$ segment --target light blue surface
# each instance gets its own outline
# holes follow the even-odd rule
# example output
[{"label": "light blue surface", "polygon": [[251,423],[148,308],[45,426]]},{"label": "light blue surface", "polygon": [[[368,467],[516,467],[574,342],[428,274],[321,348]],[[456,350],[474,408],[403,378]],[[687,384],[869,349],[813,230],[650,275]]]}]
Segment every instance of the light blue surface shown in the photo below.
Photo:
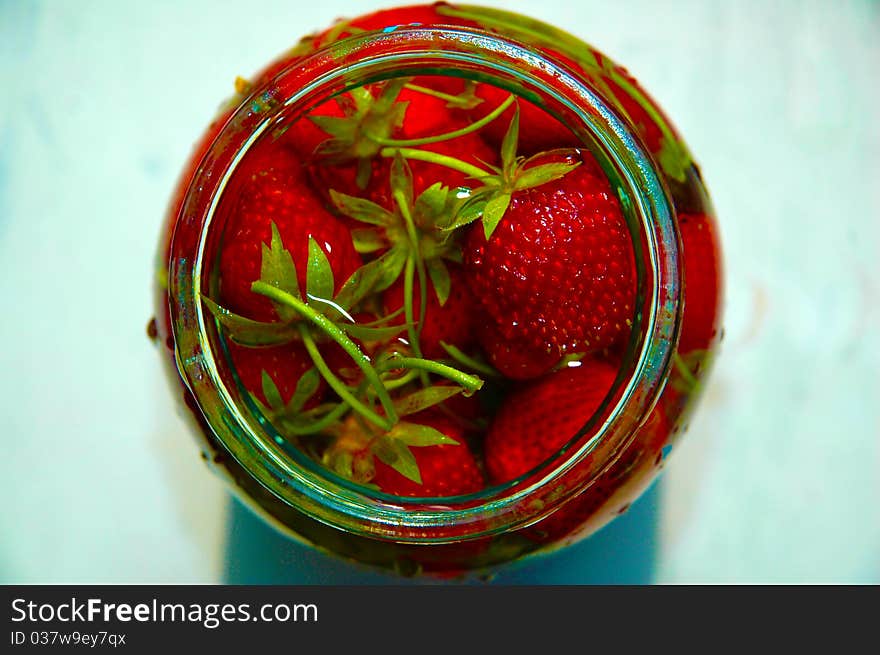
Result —
[{"label": "light blue surface", "polygon": [[473,576],[443,581],[422,578],[406,579],[332,558],[288,539],[269,527],[241,503],[233,502],[230,514],[224,581],[229,584],[428,584],[524,585],[531,584],[564,585],[582,584],[628,585],[649,584],[655,581],[658,538],[659,489],[655,484],[622,516],[591,537],[563,550],[501,567],[482,577]]},{"label": "light blue surface", "polygon": [[[631,70],[668,110],[699,159],[721,218],[728,273],[727,337],[719,366],[683,446],[673,453],[662,487],[655,579],[662,582],[880,582],[880,265],[880,213],[875,189],[880,178],[880,90],[880,10],[876,3],[760,2],[488,2],[553,22],[590,41]],[[255,12],[236,2],[93,2],[0,2],[0,295],[7,303],[0,329],[0,415],[2,419],[0,580],[23,582],[185,582],[222,580],[227,529],[223,488],[203,467],[178,418],[144,327],[151,312],[150,282],[154,249],[165,204],[190,146],[239,74],[248,75],[304,33],[378,5],[372,1],[301,3],[264,0]]]}]

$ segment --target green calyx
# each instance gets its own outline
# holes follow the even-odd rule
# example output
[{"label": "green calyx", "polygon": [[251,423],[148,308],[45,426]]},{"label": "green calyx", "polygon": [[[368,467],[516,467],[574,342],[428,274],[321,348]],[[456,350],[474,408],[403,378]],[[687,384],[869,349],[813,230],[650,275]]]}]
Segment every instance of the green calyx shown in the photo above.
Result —
[{"label": "green calyx", "polygon": [[326,466],[342,477],[368,485],[375,472],[374,457],[402,475],[418,484],[422,483],[421,473],[412,448],[440,445],[460,445],[457,441],[431,426],[401,420],[391,429],[383,433],[378,433],[350,417],[336,426],[333,432],[335,439],[333,443],[323,454],[322,461]]},{"label": "green calyx", "polygon": [[462,207],[450,229],[455,229],[479,219],[482,220],[485,238],[489,240],[509,207],[514,193],[543,185],[561,178],[576,168],[580,163],[553,162],[542,164],[536,162],[545,155],[541,153],[527,159],[517,155],[519,128],[519,110],[517,106],[501,145],[501,167],[492,167],[492,173],[478,178],[482,186],[474,190],[469,199]]},{"label": "green calyx", "polygon": [[467,199],[459,204],[454,219],[442,229],[452,231],[478,220],[482,220],[486,240],[490,238],[509,207],[514,193],[539,186],[561,178],[578,166],[579,162],[572,163],[562,162],[537,163],[545,156],[543,152],[528,159],[517,155],[519,128],[519,110],[517,106],[502,142],[500,155],[501,167],[491,166],[486,170],[452,157],[414,148],[392,147],[381,148],[379,154],[384,157],[398,157],[429,162],[464,173],[477,182],[476,186],[468,195]]},{"label": "green calyx", "polygon": [[330,164],[338,164],[356,161],[358,166],[357,183],[360,188],[365,188],[369,179],[372,160],[382,146],[375,139],[387,139],[402,126],[407,106],[407,102],[398,102],[397,97],[408,79],[397,78],[378,85],[372,90],[365,87],[358,87],[335,99],[344,116],[308,116],[310,120],[331,137],[318,145],[315,155]]},{"label": "green calyx", "polygon": [[398,100],[399,92],[404,88],[445,99],[449,107],[469,109],[483,101],[475,95],[475,84],[469,83],[460,95],[451,95],[410,83],[409,78],[396,78],[374,86],[372,90],[365,87],[358,87],[335,99],[343,116],[308,116],[309,120],[330,136],[319,144],[315,152],[317,158],[331,164],[342,164],[355,161],[358,167],[356,181],[360,189],[365,188],[370,178],[372,161],[381,148],[389,146],[404,146],[423,145],[449,140],[477,131],[500,115],[513,101],[513,97],[482,118],[470,125],[455,131],[417,139],[399,140],[394,138],[394,133],[402,127],[409,102]]},{"label": "green calyx", "polygon": [[439,182],[424,190],[418,197],[414,199],[412,171],[399,151],[395,156],[391,167],[390,182],[394,210],[389,210],[369,200],[330,190],[330,195],[338,213],[370,226],[354,231],[355,247],[362,253],[386,250],[384,256],[395,261],[395,268],[389,271],[389,276],[397,274],[388,286],[406,271],[406,261],[412,261],[412,265],[419,276],[421,289],[425,290],[424,277],[429,278],[441,306],[445,304],[450,292],[450,280],[446,262],[460,260],[460,251],[448,228],[453,223],[463,201],[457,189],[451,189]]}]

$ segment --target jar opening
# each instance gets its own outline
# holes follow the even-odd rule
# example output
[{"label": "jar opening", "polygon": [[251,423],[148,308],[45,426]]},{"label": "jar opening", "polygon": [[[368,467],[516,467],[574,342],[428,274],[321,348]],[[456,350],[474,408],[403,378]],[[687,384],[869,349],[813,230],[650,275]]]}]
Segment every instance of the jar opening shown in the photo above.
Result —
[{"label": "jar opening", "polygon": [[[190,189],[182,215],[199,225],[197,257],[172,259],[173,313],[182,372],[220,441],[246,470],[274,495],[318,520],[346,530],[400,541],[455,540],[473,538],[541,520],[552,508],[549,500],[577,494],[610,464],[648,414],[662,387],[678,324],[679,300],[677,241],[670,203],[652,164],[625,123],[595,93],[559,64],[516,43],[475,29],[403,27],[391,32],[347,39],[285,69],[243,101],[201,164],[200,184]],[[238,167],[268,140],[278,138],[291,125],[328,100],[368,85],[413,76],[442,76],[486,83],[529,101],[568,127],[595,158],[614,189],[629,228],[637,273],[636,310],[615,382],[592,416],[556,455],[513,480],[461,496],[410,498],[382,493],[336,475],[286,440],[253,397],[244,391],[227,342],[214,319],[199,299],[217,292],[217,256],[222,248],[223,228],[218,209]],[[186,243],[172,243],[172,251],[186,252]],[[596,466],[582,466],[589,456],[595,458]]]}]

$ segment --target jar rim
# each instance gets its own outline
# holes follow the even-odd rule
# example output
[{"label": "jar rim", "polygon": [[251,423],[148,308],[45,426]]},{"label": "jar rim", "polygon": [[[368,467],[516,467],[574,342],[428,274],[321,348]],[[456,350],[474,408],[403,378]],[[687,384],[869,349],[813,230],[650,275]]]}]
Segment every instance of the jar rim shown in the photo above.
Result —
[{"label": "jar rim", "polygon": [[[366,33],[324,46],[308,57],[290,64],[246,97],[219,132],[195,173],[178,217],[198,232],[198,238],[178,239],[179,228],[172,237],[169,277],[170,310],[180,372],[219,441],[247,472],[279,499],[319,521],[359,534],[405,542],[461,541],[534,523],[554,509],[534,501],[569,478],[560,502],[579,493],[615,461],[611,458],[587,480],[572,479],[575,466],[602,441],[618,436],[618,454],[648,415],[662,388],[680,323],[680,279],[677,230],[671,203],[654,163],[632,132],[585,81],[563,64],[523,43],[479,29],[454,26],[403,26],[390,31]],[[370,492],[354,483],[340,484],[328,477],[290,466],[269,444],[232,398],[218,373],[206,311],[200,301],[207,237],[223,188],[248,149],[274,124],[280,112],[301,106],[322,89],[352,83],[362,84],[381,70],[385,78],[398,76],[415,62],[464,63],[522,77],[570,108],[587,132],[599,142],[620,173],[625,193],[632,201],[646,240],[651,286],[646,295],[643,338],[629,379],[615,383],[620,395],[602,423],[574,452],[552,460],[514,481],[468,496],[440,499],[411,499]],[[583,438],[589,423],[570,439],[569,445]],[[491,498],[500,489],[508,493]]]}]

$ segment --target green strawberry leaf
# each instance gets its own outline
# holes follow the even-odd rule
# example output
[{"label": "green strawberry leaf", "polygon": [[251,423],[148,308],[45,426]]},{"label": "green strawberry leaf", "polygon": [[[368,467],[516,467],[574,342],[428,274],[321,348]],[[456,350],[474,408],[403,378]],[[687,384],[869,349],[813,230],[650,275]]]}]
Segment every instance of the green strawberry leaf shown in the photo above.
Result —
[{"label": "green strawberry leaf", "polygon": [[451,288],[451,282],[448,268],[442,259],[435,258],[427,260],[426,265],[427,271],[433,285],[440,306],[444,306],[449,296]]},{"label": "green strawberry leaf", "polygon": [[219,305],[206,296],[202,295],[202,301],[224,329],[231,340],[239,345],[248,346],[263,346],[284,344],[296,340],[299,336],[298,330],[292,324],[277,322],[268,323],[257,321],[240,316]]},{"label": "green strawberry leaf", "polygon": [[507,192],[499,192],[491,197],[486,203],[483,213],[483,225],[485,237],[488,242],[498,224],[503,217],[511,201],[511,193]]},{"label": "green strawberry leaf", "polygon": [[355,220],[374,225],[383,226],[389,226],[395,224],[396,220],[393,214],[377,204],[365,199],[330,190],[331,200],[338,211],[344,215]]},{"label": "green strawberry leaf", "polygon": [[536,187],[561,178],[579,166],[580,162],[569,164],[559,162],[540,165],[529,168],[524,168],[516,177],[514,184],[514,190],[522,190]]},{"label": "green strawberry leaf", "polygon": [[405,312],[404,308],[400,308],[393,312],[382,316],[372,321],[358,324],[364,327],[375,327],[384,326],[401,315]]},{"label": "green strawberry leaf", "polygon": [[400,422],[389,432],[387,436],[397,441],[413,447],[424,447],[438,445],[459,445],[459,442],[449,437],[435,428],[426,425],[404,422]]},{"label": "green strawberry leaf", "polygon": [[405,477],[419,484],[423,483],[416,459],[406,443],[398,439],[383,435],[374,441],[371,448],[375,456],[381,461]]},{"label": "green strawberry leaf", "polygon": [[378,258],[358,268],[343,285],[335,299],[335,303],[346,310],[350,310],[369,294],[375,292],[383,291],[396,281],[402,271],[405,264],[406,256],[405,250],[401,248],[393,248]]},{"label": "green strawberry leaf", "polygon": [[321,378],[320,374],[316,368],[312,367],[302,374],[298,381],[294,392],[290,400],[285,408],[285,413],[290,415],[299,413],[304,405],[314,394],[318,390]]},{"label": "green strawberry leaf", "polygon": [[353,100],[354,113],[363,114],[369,111],[374,101],[374,97],[368,88],[364,86],[359,86],[350,90],[348,96],[341,96],[339,102],[340,106],[344,111],[348,108],[342,104]]},{"label": "green strawberry leaf", "polygon": [[[400,111],[401,105],[405,110],[407,102],[396,102],[399,93],[410,80],[406,77],[399,77],[382,83],[377,98],[373,104],[372,111],[379,116],[392,112]],[[399,117],[394,114],[397,122],[392,124],[396,127],[400,127],[403,122],[403,113]],[[364,106],[365,111],[371,110],[369,101]],[[365,87],[359,87],[361,90]]]},{"label": "green strawberry leaf", "polygon": [[380,327],[367,327],[357,324],[340,322],[337,325],[351,337],[364,341],[384,341],[393,338],[408,327],[406,324]]},{"label": "green strawberry leaf", "polygon": [[[436,385],[415,391],[394,401],[394,406],[399,416],[403,416],[416,413],[443,402],[462,391],[462,387],[445,385]],[[395,431],[404,423],[400,423],[388,434],[400,438]],[[408,441],[412,445],[420,445]]]},{"label": "green strawberry leaf", "polygon": [[503,139],[501,149],[501,154],[502,168],[506,170],[513,166],[517,158],[519,123],[519,108],[517,103],[517,107],[512,118],[507,131]]},{"label": "green strawberry leaf", "polygon": [[334,278],[332,268],[323,250],[314,238],[309,237],[308,263],[306,281],[307,295],[313,299],[329,300],[333,298],[334,286]]},{"label": "green strawberry leaf", "polygon": [[409,165],[398,150],[394,156],[392,163],[390,174],[390,186],[392,194],[398,204],[403,203],[407,209],[413,208],[413,181],[411,169]]},{"label": "green strawberry leaf", "polygon": [[261,384],[263,393],[271,409],[275,412],[280,412],[284,410],[285,405],[280,393],[276,385],[266,370],[261,371]]},{"label": "green strawberry leaf", "polygon": [[477,359],[468,355],[454,345],[441,341],[440,345],[450,356],[454,361],[466,368],[482,374],[487,377],[492,378],[499,378],[503,377],[500,373],[482,359]]},{"label": "green strawberry leaf", "polygon": [[[290,252],[284,248],[276,223],[271,222],[271,240],[268,247],[264,242],[261,247],[262,254],[260,279],[265,283],[278,288],[294,296],[299,297],[300,292],[295,265]],[[290,321],[298,318],[298,314],[292,309],[278,303],[273,303],[277,313],[285,321]]]},{"label": "green strawberry leaf", "polygon": [[449,196],[449,188],[443,185],[442,182],[437,182],[422,192],[416,200],[414,206],[415,223],[420,227],[432,227],[438,224],[436,219],[441,217],[447,213],[447,204]]},{"label": "green strawberry leaf", "polygon": [[671,178],[680,182],[685,182],[687,172],[693,163],[690,155],[686,148],[677,140],[670,136],[664,135],[662,139],[660,152],[658,154],[658,160],[663,171]]},{"label": "green strawberry leaf", "polygon": [[370,228],[360,228],[351,230],[351,235],[354,247],[359,254],[369,254],[388,247],[389,243],[382,233],[378,230]]},{"label": "green strawberry leaf", "polygon": [[341,477],[350,480],[354,479],[353,462],[353,454],[345,450],[335,450],[328,454],[324,459],[324,465]]},{"label": "green strawberry leaf", "polygon": [[326,116],[308,116],[308,119],[313,122],[316,126],[333,138],[326,140],[319,145],[317,152],[323,154],[336,154],[343,151],[348,147],[348,143],[354,141],[357,125],[351,119],[346,117]]},{"label": "green strawberry leaf", "polygon": [[459,208],[452,223],[443,229],[448,232],[453,231],[478,220],[482,217],[488,199],[494,194],[495,190],[485,189],[481,189],[470,196]]},{"label": "green strawberry leaf", "polygon": [[467,110],[474,109],[485,100],[476,95],[476,83],[471,80],[467,80],[463,91],[455,96],[446,103],[446,108],[457,108]]}]

